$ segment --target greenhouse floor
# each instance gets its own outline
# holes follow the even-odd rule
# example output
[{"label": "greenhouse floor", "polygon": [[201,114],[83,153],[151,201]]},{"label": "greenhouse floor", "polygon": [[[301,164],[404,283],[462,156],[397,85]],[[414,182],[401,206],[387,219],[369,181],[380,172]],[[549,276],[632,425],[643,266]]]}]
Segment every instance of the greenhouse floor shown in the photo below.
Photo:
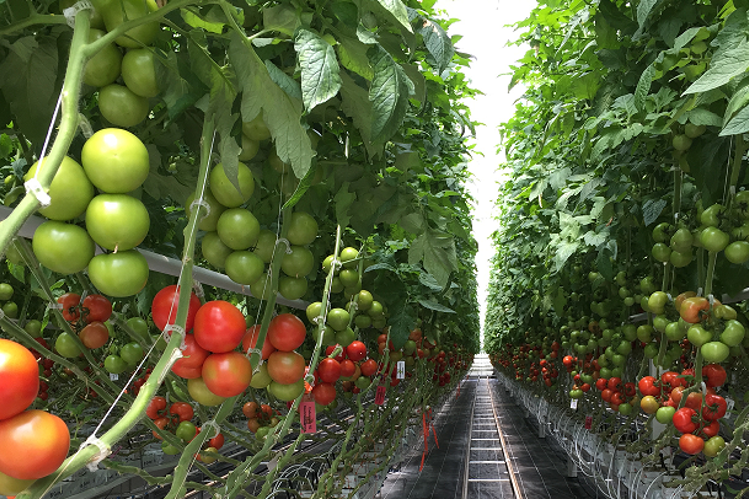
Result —
[{"label": "greenhouse floor", "polygon": [[430,428],[426,455],[421,469],[424,443],[413,449],[403,461],[390,470],[380,491],[375,497],[381,499],[500,499],[504,498],[541,499],[574,499],[594,497],[592,490],[576,478],[569,478],[565,455],[550,439],[539,438],[537,429],[524,417],[523,410],[508,397],[498,384],[486,354],[475,357],[473,368],[454,395],[434,416],[434,434]]}]

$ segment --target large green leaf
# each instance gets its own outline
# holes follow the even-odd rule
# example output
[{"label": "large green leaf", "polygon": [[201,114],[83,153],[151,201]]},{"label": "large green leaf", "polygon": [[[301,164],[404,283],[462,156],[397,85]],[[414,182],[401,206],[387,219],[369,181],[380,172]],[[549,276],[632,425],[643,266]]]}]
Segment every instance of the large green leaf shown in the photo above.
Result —
[{"label": "large green leaf", "polygon": [[450,38],[441,26],[435,22],[425,18],[420,18],[421,25],[417,32],[422,35],[426,47],[430,54],[434,59],[438,73],[442,73],[450,62],[454,53],[454,49]]},{"label": "large green leaf", "polygon": [[705,92],[720,87],[728,82],[734,77],[743,73],[749,69],[749,43],[746,39],[742,39],[736,46],[723,51],[717,52],[714,56],[707,71],[685,91],[685,94],[691,94],[701,92]]},{"label": "large green leaf", "polygon": [[369,50],[369,55],[374,70],[374,74],[369,93],[369,99],[372,103],[372,141],[386,140],[392,136],[400,126],[405,116],[409,103],[408,101],[411,83],[402,67],[392,57],[388,52],[378,45]]},{"label": "large green leaf", "polygon": [[647,19],[653,8],[659,0],[640,0],[637,9],[637,18],[638,24],[642,27]]},{"label": "large green leaf", "polygon": [[340,91],[342,99],[341,106],[342,111],[353,120],[354,125],[358,128],[367,151],[370,156],[376,156],[382,147],[374,144],[372,140],[372,102],[370,101],[368,91],[364,88],[360,86],[349,76],[345,72],[341,72],[342,86]]},{"label": "large green leaf", "polygon": [[412,29],[408,19],[408,13],[405,4],[400,0],[378,0],[376,1],[396,19],[408,32],[412,32]]},{"label": "large green leaf", "polygon": [[370,47],[357,39],[344,36],[339,39],[337,47],[341,65],[351,71],[361,76],[370,82],[374,75],[367,53]]},{"label": "large green leaf", "polygon": [[438,284],[444,288],[448,281],[451,272],[458,270],[455,248],[455,243],[452,236],[443,232],[429,228],[417,237],[411,244],[408,255],[408,260],[409,264],[415,264],[421,261],[424,267],[436,280]]},{"label": "large green leaf", "polygon": [[265,65],[253,50],[238,34],[233,34],[230,45],[229,56],[235,70],[242,93],[241,108],[242,118],[245,122],[253,119],[261,112],[274,140],[277,153],[281,160],[291,165],[297,178],[303,178],[310,167],[313,154],[310,139],[301,124],[302,109],[301,102],[294,100],[272,80]]},{"label": "large green leaf", "polygon": [[422,298],[418,300],[421,305],[426,308],[434,311],[446,313],[456,313],[453,309],[442,305],[434,300]]},{"label": "large green leaf", "polygon": [[296,34],[294,47],[297,53],[301,72],[301,82],[303,101],[305,106],[308,111],[320,104],[325,102],[337,94],[341,86],[340,71],[334,48],[316,33],[306,29],[299,29]]}]

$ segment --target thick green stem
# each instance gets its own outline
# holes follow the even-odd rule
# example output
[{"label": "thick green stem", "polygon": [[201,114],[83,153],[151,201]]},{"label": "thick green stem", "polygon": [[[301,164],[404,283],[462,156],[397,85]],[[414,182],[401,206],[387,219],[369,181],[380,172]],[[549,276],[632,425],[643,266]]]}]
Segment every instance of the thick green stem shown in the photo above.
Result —
[{"label": "thick green stem", "polygon": [[707,272],[705,277],[704,296],[710,296],[712,293],[712,289],[714,277],[715,268],[717,257],[717,252],[708,252],[708,265]]}]

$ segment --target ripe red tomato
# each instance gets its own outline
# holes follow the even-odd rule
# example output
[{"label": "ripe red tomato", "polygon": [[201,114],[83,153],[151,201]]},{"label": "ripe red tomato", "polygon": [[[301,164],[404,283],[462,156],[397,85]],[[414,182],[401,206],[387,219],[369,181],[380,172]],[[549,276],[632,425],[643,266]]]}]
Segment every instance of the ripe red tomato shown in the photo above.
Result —
[{"label": "ripe red tomato", "polygon": [[376,373],[378,369],[378,365],[376,361],[372,359],[369,359],[360,364],[361,373],[365,376],[371,376]]},{"label": "ripe red tomato", "polygon": [[708,364],[703,367],[702,372],[703,376],[708,387],[717,387],[721,386],[725,383],[727,375],[726,371],[721,365],[717,364]]},{"label": "ripe red tomato", "polygon": [[165,410],[167,403],[165,398],[161,396],[155,396],[149,403],[146,410],[146,414],[150,419],[154,420],[159,418],[160,416],[159,412]]},{"label": "ripe red tomato", "polygon": [[[325,351],[325,355],[328,356],[332,354],[335,349],[335,346],[328,346]],[[339,355],[333,358],[340,363],[340,362],[344,360],[343,350]]]},{"label": "ripe red tomato", "polygon": [[606,402],[610,402],[612,397],[615,392],[609,388],[605,388],[601,393],[601,398]]},{"label": "ripe red tomato", "polygon": [[195,338],[199,345],[211,352],[218,353],[232,352],[240,343],[245,333],[246,324],[243,314],[231,303],[220,300],[208,302],[201,307],[195,316],[194,329]]},{"label": "ripe red tomato", "polygon": [[[176,319],[179,296],[179,288],[175,285],[170,285],[159,291],[155,296],[152,303],[152,315],[154,323],[159,330],[163,331],[167,324],[173,324]],[[194,320],[198,310],[201,306],[199,298],[193,292],[191,294],[185,329],[188,332],[193,329]]]},{"label": "ripe red tomato", "polygon": [[673,416],[672,421],[676,429],[682,433],[692,433],[698,428],[698,424],[692,420],[698,415],[694,409],[687,407],[683,407],[675,412]]},{"label": "ripe red tomato", "polygon": [[252,368],[249,359],[242,353],[229,351],[231,352],[215,353],[208,356],[203,363],[202,374],[203,379],[209,390],[215,394],[226,398],[235,396],[240,394],[249,386],[252,376]]},{"label": "ripe red tomato", "polygon": [[608,384],[608,380],[605,378],[600,378],[596,380],[595,385],[598,390],[602,391],[606,389]]},{"label": "ripe red tomato", "polygon": [[[153,421],[154,423],[159,429],[164,430],[169,423],[169,419],[165,417],[159,417]],[[154,430],[152,433],[153,437],[159,440],[162,440],[162,437]]]},{"label": "ripe red tomato", "polygon": [[707,393],[705,396],[705,403],[702,409],[702,417],[707,421],[714,421],[720,419],[726,414],[727,408],[727,402],[722,396],[715,394]]},{"label": "ripe red tomato", "polygon": [[617,377],[612,377],[610,378],[609,378],[607,387],[613,391],[620,391],[622,388],[622,382],[621,378]]},{"label": "ripe red tomato", "polygon": [[718,420],[714,420],[702,428],[700,435],[703,435],[709,438],[715,436],[719,433],[720,428],[720,424]]},{"label": "ripe red tomato", "polygon": [[254,401],[250,401],[245,403],[242,409],[243,414],[249,419],[256,418],[259,407],[258,403]]},{"label": "ripe red tomato", "polygon": [[86,325],[79,333],[79,337],[81,341],[87,348],[92,349],[100,348],[106,344],[109,339],[109,330],[103,322],[97,322],[92,322]]},{"label": "ripe red tomato", "polygon": [[187,334],[185,337],[185,347],[182,351],[183,357],[177,360],[172,367],[172,371],[179,376],[188,379],[192,379],[201,377],[202,367],[204,361],[209,356],[209,352],[200,346],[195,339],[193,334]]},{"label": "ripe red tomato", "polygon": [[[247,329],[242,339],[242,351],[249,354],[249,350],[256,347],[257,342],[261,328],[261,325],[257,324]],[[268,340],[268,333],[266,335],[261,352],[261,358],[266,361],[272,352],[276,351],[276,347]]]},{"label": "ripe red tomato", "polygon": [[360,341],[352,341],[346,348],[346,353],[349,359],[355,362],[361,360],[365,358],[367,354],[367,350],[365,345]]},{"label": "ripe red tomato", "polygon": [[685,401],[685,406],[695,410],[695,411],[699,411],[702,405],[702,392],[692,392],[687,395],[686,403]]},{"label": "ripe red tomato", "polygon": [[[0,471],[14,478],[25,480],[37,479],[48,475],[55,471],[66,458],[70,447],[70,437],[68,429],[64,421],[56,416],[40,410],[30,410],[21,413],[11,418],[0,421]],[[23,452],[23,458],[19,460],[19,452]]]},{"label": "ripe red tomato", "polygon": [[267,363],[268,369],[268,373],[275,382],[285,385],[289,385],[297,382],[305,375],[305,362],[303,357],[295,352],[285,352],[277,351],[269,356]]},{"label": "ripe red tomato", "polygon": [[323,382],[316,384],[312,391],[312,394],[315,400],[315,402],[321,405],[326,406],[334,400],[336,395],[336,391],[334,385],[330,383]]},{"label": "ripe red tomato", "polygon": [[347,378],[353,376],[356,372],[356,365],[352,361],[348,359],[343,359],[345,360],[340,361],[341,369],[341,377]]},{"label": "ripe red tomato", "polygon": [[680,437],[679,442],[679,446],[682,451],[686,453],[691,455],[695,455],[701,452],[703,448],[705,443],[703,439],[697,436],[690,433],[685,433]]},{"label": "ripe red tomato", "polygon": [[0,420],[11,418],[26,410],[36,397],[40,387],[39,376],[39,369],[34,355],[24,346],[10,340],[0,339],[0,390]]},{"label": "ripe red tomato", "polygon": [[319,364],[317,368],[317,373],[322,381],[328,383],[335,383],[340,378],[341,372],[341,366],[339,362],[334,359],[324,358]]},{"label": "ripe red tomato", "polygon": [[192,405],[186,402],[176,402],[170,405],[169,412],[171,415],[175,415],[179,417],[180,422],[185,421],[190,421],[194,415],[194,411]]},{"label": "ripe red tomato", "polygon": [[666,371],[661,376],[661,383],[668,386],[664,387],[667,389],[676,387],[682,385],[681,380],[678,373],[674,371]]},{"label": "ripe red tomato", "polygon": [[80,302],[80,295],[73,293],[65,293],[57,299],[57,302],[62,305],[62,314],[65,319],[70,322],[77,321],[80,317],[80,310],[78,306]]},{"label": "ripe red tomato", "polygon": [[269,326],[266,339],[270,341],[275,348],[280,351],[290,352],[301,346],[305,339],[306,333],[306,329],[303,322],[295,315],[288,313],[284,313],[273,318]]},{"label": "ripe red tomato", "polygon": [[[209,447],[213,447],[217,450],[221,449],[223,446],[225,442],[225,438],[223,434],[219,432],[219,434],[212,438],[207,441],[207,446]],[[212,428],[211,431],[213,431]]]},{"label": "ripe red tomato", "polygon": [[97,294],[93,294],[85,297],[82,303],[82,309],[85,322],[90,323],[98,321],[99,322],[103,322],[110,318],[112,311],[112,306],[110,301],[104,296]]}]

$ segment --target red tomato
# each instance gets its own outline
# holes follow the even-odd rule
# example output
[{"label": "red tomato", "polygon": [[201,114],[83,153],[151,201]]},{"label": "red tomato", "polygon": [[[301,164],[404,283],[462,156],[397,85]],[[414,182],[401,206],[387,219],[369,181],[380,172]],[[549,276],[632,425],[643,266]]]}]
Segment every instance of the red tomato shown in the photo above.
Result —
[{"label": "red tomato", "polygon": [[97,294],[93,294],[85,297],[82,303],[82,310],[84,319],[86,323],[99,322],[103,322],[110,318],[112,311],[112,306],[110,301],[104,296]]},{"label": "red tomato", "polygon": [[699,411],[702,405],[702,392],[692,392],[687,395],[686,403],[685,401],[685,406],[695,410],[695,411]]},{"label": "red tomato", "polygon": [[702,314],[708,310],[710,306],[708,299],[704,297],[698,297],[694,297],[686,298],[682,303],[679,312],[682,319],[687,322],[692,324],[700,322],[702,318]]},{"label": "red tomato", "polygon": [[574,362],[574,357],[570,356],[572,355],[568,355],[563,358],[563,364],[568,367],[572,366]]},{"label": "red tomato", "polygon": [[341,377],[345,377],[344,378],[353,376],[356,372],[356,366],[350,359],[345,359],[340,362],[341,366]]},{"label": "red tomato", "polygon": [[621,378],[617,377],[612,377],[610,378],[609,378],[607,387],[613,391],[620,391],[622,388],[622,382]]},{"label": "red tomato", "polygon": [[306,329],[301,319],[290,313],[284,313],[273,318],[268,328],[266,340],[269,340],[276,349],[280,351],[290,352],[301,346],[305,339],[306,333]]},{"label": "red tomato", "polygon": [[679,446],[682,451],[686,453],[691,455],[695,455],[701,452],[704,447],[704,440],[697,436],[690,433],[685,433],[680,437],[679,442]]},{"label": "red tomato", "polygon": [[186,402],[176,402],[170,405],[169,412],[170,414],[175,415],[179,417],[180,422],[185,421],[190,421],[194,415],[194,411],[192,405]]},{"label": "red tomato", "polygon": [[708,387],[717,387],[721,386],[725,383],[727,375],[725,369],[721,365],[717,364],[708,364],[703,367],[702,372],[703,376]]},{"label": "red tomato", "polygon": [[660,396],[661,391],[659,387],[657,386],[655,378],[652,376],[645,376],[638,381],[638,388],[640,392],[643,396],[648,396],[648,395],[656,397]]},{"label": "red tomato", "polygon": [[[0,421],[0,471],[14,478],[26,480],[37,479],[48,475],[55,471],[67,457],[70,445],[70,437],[68,429],[64,421],[56,416],[40,410],[30,410],[21,413],[11,418]],[[19,452],[23,452],[23,458],[19,458]]]},{"label": "red tomato", "polygon": [[185,337],[185,347],[182,351],[183,357],[177,360],[172,367],[172,371],[179,376],[186,379],[192,379],[200,377],[203,363],[209,355],[208,351],[200,346],[195,339],[193,334],[187,334]]},{"label": "red tomato", "polygon": [[719,433],[720,428],[720,424],[718,420],[713,420],[701,430],[701,435],[705,434],[704,435],[709,438],[715,436]]},{"label": "red tomato", "polygon": [[[173,324],[176,319],[179,297],[179,289],[175,284],[164,288],[157,293],[154,298],[152,304],[152,315],[154,323],[159,330],[163,331],[167,324]],[[196,315],[201,306],[200,299],[193,293],[191,293],[185,329],[188,332],[193,329],[194,321]]]},{"label": "red tomato", "polygon": [[679,373],[672,371],[666,371],[661,376],[661,383],[668,386],[664,387],[667,389],[676,387],[682,385],[680,377],[678,379]]},{"label": "red tomato", "polygon": [[215,353],[209,356],[203,364],[202,375],[204,381],[209,390],[215,394],[226,398],[238,395],[248,388],[252,377],[252,368],[249,359],[243,354],[239,352],[226,352],[224,353]]},{"label": "red tomato", "polygon": [[80,309],[78,306],[80,302],[80,295],[73,293],[65,293],[57,299],[57,302],[62,305],[62,314],[65,319],[70,322],[77,321],[80,317]]},{"label": "red tomato", "polygon": [[[242,349],[245,353],[249,353],[249,350],[256,347],[257,342],[261,328],[261,325],[257,324],[247,329],[242,339]],[[261,358],[266,361],[272,352],[276,351],[276,347],[268,340],[268,333],[265,338],[261,352]]]},{"label": "red tomato", "polygon": [[367,354],[367,350],[365,345],[360,341],[354,341],[348,345],[345,350],[348,358],[355,362],[361,360],[365,358]]},{"label": "red tomato", "polygon": [[0,339],[0,420],[10,418],[26,410],[36,397],[40,389],[39,370],[36,359],[29,349],[18,343],[10,340]]},{"label": "red tomato", "polygon": [[694,409],[687,407],[683,407],[674,413],[672,421],[676,429],[682,433],[693,433],[698,427],[697,423],[693,421],[697,414]]},{"label": "red tomato", "polygon": [[707,421],[714,421],[720,419],[726,414],[727,408],[727,402],[722,396],[715,394],[707,393],[705,396],[705,404],[702,410],[702,417]]},{"label": "red tomato", "polygon": [[109,339],[109,331],[103,322],[96,321],[88,324],[79,332],[79,337],[81,341],[87,348],[92,349],[100,348],[106,344]]},{"label": "red tomato", "polygon": [[365,376],[371,376],[375,374],[378,370],[378,366],[377,362],[372,359],[369,359],[360,364],[361,373]]},{"label": "red tomato", "polygon": [[606,389],[608,384],[608,380],[604,378],[600,378],[596,380],[595,385],[598,390],[602,391]]},{"label": "red tomato", "polygon": [[258,403],[254,401],[250,401],[245,403],[242,409],[243,414],[249,419],[256,418],[259,407]]},{"label": "red tomato", "polygon": [[610,402],[613,394],[614,394],[613,390],[607,388],[602,391],[601,396],[602,399],[607,402]]},{"label": "red tomato", "polygon": [[612,406],[612,408],[615,404],[617,407],[625,402],[623,393],[616,391],[618,392],[613,392],[610,399],[610,403]]},{"label": "red tomato", "polygon": [[630,382],[624,384],[624,393],[626,397],[630,398],[635,396],[636,394],[635,384]]},{"label": "red tomato", "polygon": [[335,399],[336,395],[336,391],[334,385],[330,383],[323,382],[318,384],[313,388],[312,393],[316,403],[325,406],[329,404]]},{"label": "red tomato", "polygon": [[194,327],[195,338],[200,346],[211,352],[218,353],[232,352],[240,343],[245,333],[246,324],[243,314],[232,304],[225,301],[217,300],[208,302],[201,307],[195,316]]},{"label": "red tomato", "polygon": [[324,358],[319,364],[317,368],[317,373],[322,381],[328,383],[334,383],[341,377],[341,366],[339,362],[334,359]]},{"label": "red tomato", "polygon": [[149,403],[146,410],[146,414],[150,419],[154,420],[160,418],[159,412],[165,410],[167,403],[165,398],[161,396],[155,396]]},{"label": "red tomato", "polygon": [[219,433],[219,434],[212,438],[207,441],[207,446],[209,447],[213,447],[217,450],[221,449],[225,442],[225,439],[222,433]]},{"label": "red tomato", "polygon": [[304,376],[306,365],[303,357],[295,352],[285,352],[277,351],[269,356],[267,363],[268,369],[268,373],[272,379],[278,383],[286,385],[292,384],[297,382]]},{"label": "red tomato", "polygon": [[[162,417],[158,418],[153,421],[154,423],[159,429],[164,430],[168,424],[169,423],[169,419],[165,417]],[[162,440],[162,437],[154,430],[153,432],[152,430],[153,437],[159,440]]]},{"label": "red tomato", "polygon": [[[326,348],[325,355],[327,356],[331,355],[335,349],[335,346],[329,346]],[[340,362],[344,360],[344,356],[343,354],[345,350],[345,348],[341,353],[334,358],[336,361]]]}]

